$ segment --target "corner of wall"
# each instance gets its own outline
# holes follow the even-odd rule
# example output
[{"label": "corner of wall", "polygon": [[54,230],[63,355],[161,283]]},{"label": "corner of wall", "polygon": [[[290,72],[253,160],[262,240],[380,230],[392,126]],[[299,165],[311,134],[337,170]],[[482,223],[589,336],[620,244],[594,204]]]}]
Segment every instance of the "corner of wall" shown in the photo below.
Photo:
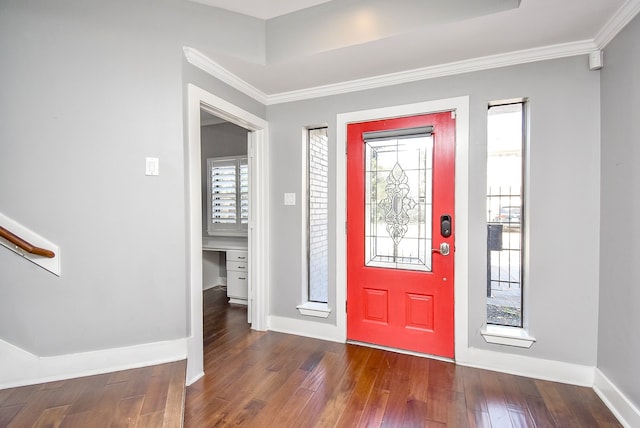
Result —
[{"label": "corner of wall", "polygon": [[605,404],[625,427],[640,427],[640,409],[621,391],[608,378],[599,368],[596,368],[593,388],[597,395],[602,399]]},{"label": "corner of wall", "polygon": [[168,341],[151,343],[126,347],[48,357],[39,357],[0,339],[0,353],[1,357],[0,372],[0,389],[15,387],[112,372],[182,360],[186,358],[187,352],[187,342],[185,338]]}]

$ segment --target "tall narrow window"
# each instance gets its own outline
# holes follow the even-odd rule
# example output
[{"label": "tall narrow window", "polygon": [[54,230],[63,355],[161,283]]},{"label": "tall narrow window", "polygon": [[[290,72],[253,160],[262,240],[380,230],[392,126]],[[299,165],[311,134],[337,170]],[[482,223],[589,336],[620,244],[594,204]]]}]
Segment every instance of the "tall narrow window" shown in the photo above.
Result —
[{"label": "tall narrow window", "polygon": [[308,129],[307,166],[307,229],[308,237],[307,241],[308,271],[308,300],[314,302],[327,303],[328,299],[328,172],[328,144],[327,127]]},{"label": "tall narrow window", "polygon": [[208,223],[208,234],[213,235],[219,234],[224,235],[246,234],[249,214],[248,197],[248,165],[246,157],[225,157],[221,158],[207,158],[208,181],[207,185],[208,191],[207,199]]},{"label": "tall narrow window", "polygon": [[486,284],[487,306],[487,324],[523,327],[523,230],[524,212],[523,207],[524,195],[523,191],[524,145],[524,101],[490,105],[488,111],[487,164],[487,280]]}]

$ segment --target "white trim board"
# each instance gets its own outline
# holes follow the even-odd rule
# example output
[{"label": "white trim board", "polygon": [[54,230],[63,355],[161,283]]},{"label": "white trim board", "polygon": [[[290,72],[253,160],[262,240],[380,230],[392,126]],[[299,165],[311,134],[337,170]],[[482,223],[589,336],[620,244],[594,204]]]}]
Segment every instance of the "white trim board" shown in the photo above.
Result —
[{"label": "white trim board", "polygon": [[596,393],[617,418],[622,425],[627,428],[640,427],[640,409],[621,391],[617,387],[600,369],[596,368],[593,388]]},{"label": "white trim board", "polygon": [[0,339],[0,353],[1,357],[0,372],[0,389],[11,388],[21,386],[48,382],[136,368],[182,360],[187,357],[187,340],[183,339],[151,343],[126,347],[47,357],[39,357]]},{"label": "white trim board", "polygon": [[204,375],[203,370],[202,280],[202,221],[201,198],[201,152],[200,113],[201,109],[248,130],[248,146],[250,180],[248,244],[249,257],[248,314],[254,330],[266,330],[269,304],[269,280],[270,276],[268,263],[269,243],[268,215],[269,211],[269,169],[268,122],[192,84],[188,84],[188,138],[186,143],[187,205],[187,214],[188,228],[186,232],[188,253],[187,260],[189,298],[189,336],[187,340],[187,385],[191,384]]},{"label": "white trim board", "polygon": [[595,43],[599,49],[603,49],[640,11],[640,0],[627,0],[623,5],[611,18],[598,33],[594,39]]},{"label": "white trim board", "polygon": [[271,105],[352,92],[448,76],[521,64],[586,54],[598,49],[593,40],[585,40],[571,43],[555,45],[476,58],[393,73],[311,88],[275,94],[267,95],[267,105]]},{"label": "white trim board", "polygon": [[462,356],[456,355],[456,364],[471,367],[538,379],[589,387],[593,387],[594,373],[594,367],[519,355],[503,352],[498,352],[474,348],[467,348]]},{"label": "white trim board", "polygon": [[35,246],[47,249],[53,251],[55,255],[53,258],[49,258],[31,254],[20,249],[10,243],[10,242],[0,238],[0,244],[10,250],[29,261],[52,273],[57,276],[61,275],[61,252],[60,247],[47,239],[34,232],[25,226],[10,218],[0,212],[0,226],[1,226]]},{"label": "white trim board", "polygon": [[185,57],[189,63],[241,92],[259,102],[266,105],[268,104],[268,96],[263,92],[258,89],[229,71],[198,50],[191,47],[185,46],[183,49]]},{"label": "white trim board", "polygon": [[185,55],[188,62],[259,102],[266,105],[272,105],[364,90],[429,79],[514,65],[586,54],[595,51],[599,48],[593,40],[584,40],[570,43],[560,44],[475,58],[449,63],[392,73],[321,86],[292,91],[273,94],[266,94],[221,66],[201,52],[191,47],[184,47]]},{"label": "white trim board", "polygon": [[284,333],[313,338],[332,342],[345,343],[345,339],[342,333],[336,325],[284,317],[274,316],[269,316],[269,330]]}]

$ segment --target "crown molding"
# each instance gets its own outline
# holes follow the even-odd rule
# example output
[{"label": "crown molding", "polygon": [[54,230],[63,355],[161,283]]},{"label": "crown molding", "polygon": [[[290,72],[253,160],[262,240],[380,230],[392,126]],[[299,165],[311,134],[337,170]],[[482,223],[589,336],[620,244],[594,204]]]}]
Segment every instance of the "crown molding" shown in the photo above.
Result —
[{"label": "crown molding", "polygon": [[183,47],[185,56],[188,62],[266,106],[352,92],[435,78],[540,61],[586,54],[599,48],[593,40],[586,40],[576,42],[561,44],[482,57],[439,65],[388,74],[299,90],[279,93],[268,95],[236,76],[196,49],[189,47]]},{"label": "crown molding", "polygon": [[595,43],[599,49],[603,49],[640,11],[640,0],[627,0],[623,6],[612,16],[598,33],[594,39]]},{"label": "crown molding", "polygon": [[199,51],[190,47],[183,47],[186,58],[188,62],[266,106],[346,93],[377,88],[411,82],[528,63],[587,54],[603,47],[640,11],[640,0],[629,0],[608,23],[598,35],[598,40],[586,40],[481,57],[477,58],[383,75],[292,91],[273,94],[266,94],[227,70]]},{"label": "crown molding", "polygon": [[201,52],[185,45],[183,49],[185,57],[189,63],[211,75],[259,102],[266,105],[268,104],[268,96],[263,92],[226,69]]},{"label": "crown molding", "polygon": [[433,66],[355,80],[300,90],[268,95],[268,105],[277,104],[351,92],[435,78],[508,66],[585,54],[597,50],[596,44],[591,40],[575,42],[488,56]]},{"label": "crown molding", "polygon": [[264,105],[272,105],[352,92],[411,82],[447,76],[540,61],[587,54],[605,47],[640,11],[640,0],[627,0],[623,6],[617,11],[593,39],[529,49],[494,55],[388,74],[298,90],[271,94],[267,94],[235,75],[196,49],[189,47],[182,48],[188,62]]}]

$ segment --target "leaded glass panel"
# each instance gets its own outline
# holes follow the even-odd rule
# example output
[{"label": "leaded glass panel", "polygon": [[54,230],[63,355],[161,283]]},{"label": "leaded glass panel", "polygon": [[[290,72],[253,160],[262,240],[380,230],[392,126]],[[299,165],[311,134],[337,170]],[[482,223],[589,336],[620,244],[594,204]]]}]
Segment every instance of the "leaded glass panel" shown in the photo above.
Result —
[{"label": "leaded glass panel", "polygon": [[426,271],[431,271],[432,262],[431,243],[431,235],[433,140],[431,136],[417,136],[381,140],[365,141],[365,266]]}]

